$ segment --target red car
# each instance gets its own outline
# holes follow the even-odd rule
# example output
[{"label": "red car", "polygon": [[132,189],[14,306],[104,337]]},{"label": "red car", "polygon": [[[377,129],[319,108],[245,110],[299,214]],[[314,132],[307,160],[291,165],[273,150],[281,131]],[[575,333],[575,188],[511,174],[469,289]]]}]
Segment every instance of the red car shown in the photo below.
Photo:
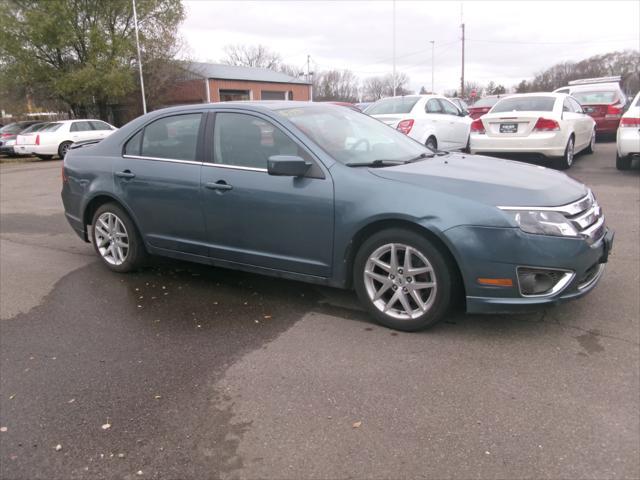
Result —
[{"label": "red car", "polygon": [[584,111],[592,117],[596,123],[596,130],[597,134],[612,135],[616,134],[620,121],[625,109],[627,99],[624,94],[618,86],[612,87],[604,85],[587,85],[571,88],[571,95],[578,100]]},{"label": "red car", "polygon": [[476,119],[489,112],[490,109],[496,104],[499,99],[507,97],[509,95],[503,94],[501,95],[492,95],[484,97],[480,99],[473,104],[468,107],[469,116],[473,119]]}]

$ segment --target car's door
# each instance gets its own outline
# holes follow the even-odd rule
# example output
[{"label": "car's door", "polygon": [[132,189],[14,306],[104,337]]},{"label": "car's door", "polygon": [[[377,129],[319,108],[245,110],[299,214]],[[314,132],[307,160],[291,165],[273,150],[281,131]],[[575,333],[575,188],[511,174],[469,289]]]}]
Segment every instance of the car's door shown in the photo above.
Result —
[{"label": "car's door", "polygon": [[[210,257],[219,260],[322,277],[330,276],[333,244],[334,203],[332,180],[327,170],[287,131],[267,117],[257,113],[226,110],[211,114],[207,128],[208,162],[202,166],[202,208],[205,216]],[[272,176],[267,173],[267,159],[273,155],[297,155],[313,165],[305,177]]]},{"label": "car's door", "polygon": [[585,130],[584,116],[576,111],[575,106],[571,103],[569,98],[564,98],[563,103],[562,119],[567,123],[569,127],[575,134],[575,149],[578,153],[586,144],[591,137],[587,138],[587,133]]},{"label": "car's door", "polygon": [[446,123],[447,119],[444,113],[442,106],[438,100],[434,98],[432,98],[427,101],[425,106],[426,118],[426,124],[430,132],[432,131],[436,136],[439,149],[445,149],[449,147],[449,142],[446,137]]},{"label": "car's door", "polygon": [[593,119],[583,110],[581,104],[575,99],[569,96],[568,100],[573,107],[576,114],[578,114],[579,118],[578,120],[582,126],[584,134],[585,147],[591,142],[591,138],[595,127],[595,123]]},{"label": "car's door", "polygon": [[444,99],[439,99],[444,113],[446,117],[445,121],[447,138],[451,145],[450,148],[455,149],[466,147],[469,136],[470,126],[469,120],[460,114],[460,110],[451,101]]},{"label": "car's door", "polygon": [[153,247],[161,249],[170,256],[172,252],[180,252],[207,257],[205,229],[200,203],[200,180],[202,160],[201,131],[204,127],[203,112],[193,111],[164,116],[149,123],[126,141],[122,154],[113,160],[114,185],[117,196],[131,212],[146,241]]},{"label": "car's door", "polygon": [[89,121],[94,130],[93,135],[93,139],[102,139],[111,134],[115,129],[110,125],[103,121],[99,121],[93,120],[95,121]]}]

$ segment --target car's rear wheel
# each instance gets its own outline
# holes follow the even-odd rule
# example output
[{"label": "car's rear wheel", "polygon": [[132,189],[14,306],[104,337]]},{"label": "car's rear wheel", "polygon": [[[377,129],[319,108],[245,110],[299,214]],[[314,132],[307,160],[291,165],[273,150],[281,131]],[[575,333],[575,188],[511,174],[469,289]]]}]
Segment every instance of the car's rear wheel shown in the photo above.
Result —
[{"label": "car's rear wheel", "polygon": [[568,169],[572,166],[574,158],[575,151],[574,138],[575,137],[571,136],[568,141],[566,146],[564,155],[556,160],[556,168],[560,170],[564,170]]},{"label": "car's rear wheel", "polygon": [[616,154],[616,168],[619,170],[626,170],[630,169],[631,165],[631,160],[630,156],[622,157],[617,153]]},{"label": "car's rear wheel", "polygon": [[426,140],[425,144],[427,147],[434,151],[437,151],[437,141],[435,137],[431,136]]},{"label": "car's rear wheel", "polygon": [[54,156],[52,155],[36,155],[39,159],[44,160],[49,160]]},{"label": "car's rear wheel", "polygon": [[65,156],[72,144],[72,142],[66,141],[67,142],[62,142],[59,146],[58,151],[58,155],[62,160]]},{"label": "car's rear wheel", "polygon": [[354,264],[354,283],[356,291],[361,301],[374,318],[381,324],[394,329],[406,331],[416,331],[432,325],[442,318],[449,306],[452,292],[452,274],[444,256],[434,245],[423,236],[411,231],[399,229],[389,229],[378,233],[369,238],[358,251]]},{"label": "car's rear wheel", "polygon": [[92,242],[95,250],[107,267],[116,272],[128,272],[134,270],[143,264],[146,257],[146,251],[140,235],[128,214],[119,206],[114,203],[108,203],[99,207],[95,212],[92,223]]},{"label": "car's rear wheel", "polygon": [[592,134],[589,145],[586,149],[585,151],[590,154],[594,152],[595,148],[596,138],[596,133],[595,128],[592,133]]}]

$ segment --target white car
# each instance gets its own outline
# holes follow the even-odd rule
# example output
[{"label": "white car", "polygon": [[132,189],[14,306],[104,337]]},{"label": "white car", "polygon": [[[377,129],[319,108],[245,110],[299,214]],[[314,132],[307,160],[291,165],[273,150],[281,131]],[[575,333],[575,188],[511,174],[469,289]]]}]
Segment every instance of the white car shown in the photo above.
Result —
[{"label": "white car", "polygon": [[471,119],[463,114],[460,109],[445,97],[434,95],[410,95],[392,97],[379,100],[367,108],[364,113],[373,117],[398,130],[434,150],[456,150],[468,147]]},{"label": "white car", "polygon": [[617,132],[617,144],[616,167],[620,170],[625,170],[630,168],[632,159],[640,157],[640,91],[635,97],[626,113],[622,117]]},{"label": "white car", "polygon": [[473,121],[471,128],[470,152],[510,156],[514,154],[538,155],[550,160],[557,169],[567,169],[572,165],[575,154],[585,150],[590,153],[594,150],[596,136],[595,121],[583,111],[577,100],[567,94],[551,93],[529,93],[512,95],[497,102],[488,113]]},{"label": "white car", "polygon": [[51,122],[44,122],[42,123],[38,123],[31,126],[19,133],[16,137],[14,147],[14,153],[19,156],[30,155],[32,154],[32,148],[35,144],[36,134],[46,128]]},{"label": "white car", "polygon": [[42,159],[49,159],[57,154],[62,159],[71,145],[76,142],[91,140],[99,140],[108,136],[117,130],[115,127],[101,120],[87,119],[80,120],[70,120],[53,122],[36,134],[33,143],[30,147],[30,152]]}]

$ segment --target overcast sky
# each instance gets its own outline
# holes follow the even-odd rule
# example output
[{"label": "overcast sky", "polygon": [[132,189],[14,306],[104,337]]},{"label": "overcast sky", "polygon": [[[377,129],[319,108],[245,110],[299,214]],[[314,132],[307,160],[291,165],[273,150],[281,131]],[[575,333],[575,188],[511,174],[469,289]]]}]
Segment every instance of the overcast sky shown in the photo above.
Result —
[{"label": "overcast sky", "polygon": [[[396,0],[396,53],[397,71],[406,73],[411,79],[410,88],[417,91],[423,84],[429,91],[431,83],[431,40],[435,41],[435,89],[438,93],[459,87],[461,56],[461,4],[466,27],[465,78],[485,84],[491,80],[509,87],[560,61],[583,59],[592,55],[622,49],[640,49],[640,1],[503,1],[495,2],[483,1],[449,2]],[[185,2],[187,17],[181,28],[188,54],[197,61],[217,61],[224,57],[223,47],[228,44],[262,44],[281,54],[284,62],[306,69],[306,55],[311,55],[311,70],[318,70],[349,68],[361,78],[391,73],[393,53],[393,1],[257,1],[253,2],[192,0]]]}]

